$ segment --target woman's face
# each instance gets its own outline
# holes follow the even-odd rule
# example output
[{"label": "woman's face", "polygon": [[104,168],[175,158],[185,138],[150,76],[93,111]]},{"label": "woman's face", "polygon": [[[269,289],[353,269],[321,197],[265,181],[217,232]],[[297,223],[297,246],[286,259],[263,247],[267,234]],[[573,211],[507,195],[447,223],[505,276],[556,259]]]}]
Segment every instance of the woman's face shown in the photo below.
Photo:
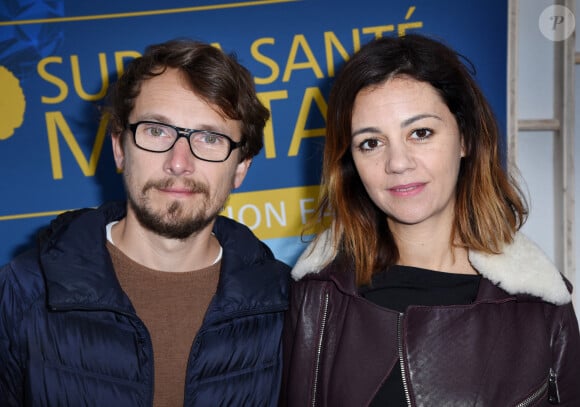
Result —
[{"label": "woman's face", "polygon": [[355,100],[352,117],[352,137],[351,150],[356,168],[370,198],[387,216],[390,228],[396,228],[404,225],[443,226],[448,227],[453,222],[456,186],[461,158],[465,155],[462,138],[455,118],[437,92],[430,84],[403,76],[389,79],[382,84],[361,90]]}]

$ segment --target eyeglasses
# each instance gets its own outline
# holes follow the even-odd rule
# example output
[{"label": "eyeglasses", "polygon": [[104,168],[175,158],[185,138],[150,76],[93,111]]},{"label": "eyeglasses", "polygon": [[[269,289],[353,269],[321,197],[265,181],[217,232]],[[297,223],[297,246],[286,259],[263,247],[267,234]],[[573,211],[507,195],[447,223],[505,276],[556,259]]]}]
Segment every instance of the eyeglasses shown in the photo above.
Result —
[{"label": "eyeglasses", "polygon": [[141,121],[127,126],[132,133],[136,146],[143,150],[158,153],[162,153],[171,150],[178,140],[182,137],[186,138],[189,142],[190,150],[195,157],[201,160],[211,162],[222,162],[227,160],[233,150],[242,146],[244,142],[236,142],[226,135],[213,131],[182,128],[163,123],[151,121]]}]

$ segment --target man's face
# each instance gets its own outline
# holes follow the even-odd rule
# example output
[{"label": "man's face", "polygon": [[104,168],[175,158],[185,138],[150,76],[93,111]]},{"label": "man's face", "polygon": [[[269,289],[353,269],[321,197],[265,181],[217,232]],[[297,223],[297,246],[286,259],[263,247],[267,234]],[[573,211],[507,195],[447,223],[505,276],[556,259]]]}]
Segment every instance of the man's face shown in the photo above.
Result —
[{"label": "man's face", "polygon": [[[193,156],[186,138],[180,138],[170,151],[162,153],[145,151],[136,147],[131,133],[127,131],[122,135],[113,135],[113,149],[117,167],[122,168],[129,206],[127,216],[136,218],[142,227],[164,237],[174,239],[184,239],[211,225],[223,207],[232,189],[240,186],[250,165],[250,159],[239,162],[240,149],[234,149],[226,162],[205,162]],[[185,79],[180,72],[174,69],[169,69],[163,73],[143,82],[133,110],[129,118],[129,124],[145,120],[164,123],[185,128],[215,131],[227,135],[234,141],[241,141],[241,123],[223,116],[215,105],[210,105],[200,98],[189,88]],[[123,144],[119,137],[126,137]]]}]

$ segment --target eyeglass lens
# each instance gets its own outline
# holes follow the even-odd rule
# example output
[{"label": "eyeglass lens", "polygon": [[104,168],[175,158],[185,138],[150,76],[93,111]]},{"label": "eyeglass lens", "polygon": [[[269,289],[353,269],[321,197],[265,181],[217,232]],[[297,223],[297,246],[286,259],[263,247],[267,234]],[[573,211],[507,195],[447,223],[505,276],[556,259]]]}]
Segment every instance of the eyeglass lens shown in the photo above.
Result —
[{"label": "eyeglass lens", "polygon": [[153,122],[139,122],[135,130],[135,140],[138,146],[144,149],[155,152],[164,152],[170,150],[176,142],[179,137],[183,137],[188,138],[192,152],[199,158],[204,160],[219,161],[225,160],[230,155],[230,141],[226,136],[206,130],[195,130],[188,133],[179,131],[171,126]]}]

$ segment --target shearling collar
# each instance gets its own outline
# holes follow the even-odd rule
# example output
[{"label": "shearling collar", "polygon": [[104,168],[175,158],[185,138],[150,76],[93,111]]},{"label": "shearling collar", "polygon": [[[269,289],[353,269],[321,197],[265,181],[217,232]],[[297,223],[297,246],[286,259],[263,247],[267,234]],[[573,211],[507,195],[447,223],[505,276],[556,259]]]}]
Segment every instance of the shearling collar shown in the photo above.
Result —
[{"label": "shearling collar", "polygon": [[[511,244],[505,246],[503,253],[496,255],[490,255],[475,251],[469,251],[469,259],[474,268],[483,276],[510,294],[529,294],[540,298],[550,303],[558,305],[569,303],[571,299],[571,295],[561,275],[555,266],[547,257],[538,246],[519,231]],[[292,271],[293,280],[299,280],[307,274],[317,273],[332,261],[336,254],[336,249],[333,244],[330,228],[308,246],[299,258]]]}]

